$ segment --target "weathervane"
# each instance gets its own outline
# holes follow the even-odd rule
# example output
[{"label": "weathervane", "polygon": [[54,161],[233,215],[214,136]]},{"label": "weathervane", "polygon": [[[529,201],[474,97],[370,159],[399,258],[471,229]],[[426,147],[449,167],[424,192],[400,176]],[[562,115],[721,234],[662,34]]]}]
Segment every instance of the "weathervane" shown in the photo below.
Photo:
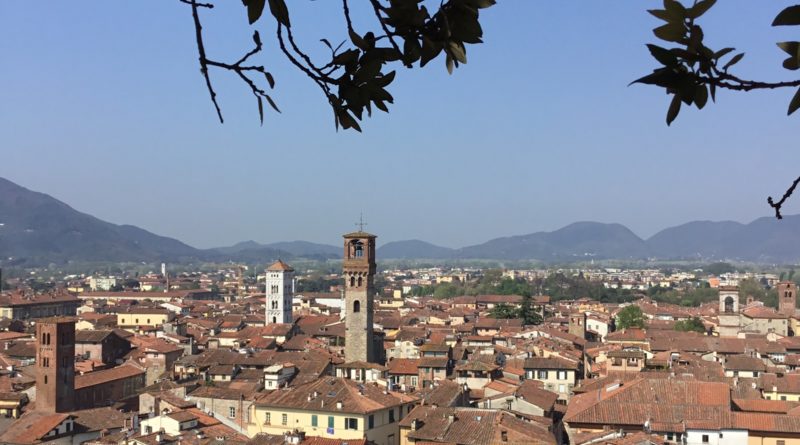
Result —
[{"label": "weathervane", "polygon": [[367,224],[363,219],[363,213],[360,214],[359,222],[355,224],[359,229],[360,232],[363,232],[364,226],[368,225]]}]

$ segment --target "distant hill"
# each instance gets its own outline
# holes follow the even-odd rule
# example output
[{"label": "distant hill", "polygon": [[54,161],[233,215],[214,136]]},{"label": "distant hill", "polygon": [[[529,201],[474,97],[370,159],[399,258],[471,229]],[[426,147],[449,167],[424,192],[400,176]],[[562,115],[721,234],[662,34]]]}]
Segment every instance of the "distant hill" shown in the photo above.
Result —
[{"label": "distant hill", "polygon": [[0,249],[3,259],[13,258],[15,262],[39,264],[50,262],[79,261],[174,261],[197,255],[199,250],[174,239],[163,237],[133,226],[112,224],[78,211],[48,195],[29,190],[0,177]]},{"label": "distant hill", "polygon": [[[685,259],[715,261],[734,260],[768,263],[800,263],[800,215],[786,215],[782,221],[766,216],[746,224],[729,221],[695,221],[662,230],[645,241],[623,225],[592,222],[578,222],[554,231],[498,238],[480,244],[457,249],[443,247],[419,240],[389,242],[377,249],[378,259],[472,259],[570,261],[585,259]],[[178,240],[157,235],[135,226],[112,224],[76,210],[49,195],[29,190],[0,177],[0,264],[38,265],[54,262],[78,261],[95,262],[158,261],[177,262],[200,261],[263,263],[279,258],[290,260],[298,258],[325,259],[340,258],[341,247],[304,241],[297,241],[262,244],[252,241],[246,241],[230,246],[211,249],[197,249]]]},{"label": "distant hill", "polygon": [[378,258],[393,259],[447,259],[453,257],[456,250],[439,246],[420,240],[407,240],[401,241],[389,242],[377,249],[376,254]]},{"label": "distant hill", "polygon": [[482,244],[459,249],[455,254],[460,258],[485,258],[514,260],[533,259],[548,261],[576,260],[593,258],[600,259],[616,258],[615,259],[647,258],[648,250],[644,241],[623,225],[592,222],[577,222],[552,232],[538,232],[526,235],[514,236],[494,239]]},{"label": "distant hill", "polygon": [[210,256],[225,255],[241,258],[243,262],[261,255],[272,257],[276,255],[283,258],[289,258],[298,257],[314,259],[324,259],[339,258],[342,253],[342,248],[321,244],[304,241],[278,242],[263,244],[251,240],[238,243],[232,246],[213,248],[206,251]]},{"label": "distant hill", "polygon": [[800,261],[800,215],[786,215],[781,221],[771,217],[762,217],[748,224],[742,224],[729,221],[715,222],[706,221],[689,223],[663,230],[646,241],[653,253],[662,258],[700,258],[709,260],[722,259],[753,261],[765,263],[795,262]]}]

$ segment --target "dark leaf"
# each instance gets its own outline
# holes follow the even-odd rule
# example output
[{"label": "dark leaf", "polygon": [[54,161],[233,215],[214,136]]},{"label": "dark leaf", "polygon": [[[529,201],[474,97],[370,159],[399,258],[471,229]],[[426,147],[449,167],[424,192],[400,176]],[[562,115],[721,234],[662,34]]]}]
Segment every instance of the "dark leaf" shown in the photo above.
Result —
[{"label": "dark leaf", "polygon": [[319,40],[326,45],[332,52],[333,50],[333,48],[331,44],[327,39],[323,38]]},{"label": "dark leaf", "polygon": [[709,87],[711,99],[715,102],[715,98],[716,88],[715,84],[711,83]]},{"label": "dark leaf", "polygon": [[786,8],[779,13],[773,21],[772,26],[789,26],[800,25],[800,5],[795,5]]},{"label": "dark leaf", "polygon": [[681,23],[669,23],[654,29],[653,32],[658,38],[666,41],[677,42],[681,41],[685,37],[686,31],[685,26]]},{"label": "dark leaf", "polygon": [[363,50],[369,49],[368,48],[368,46],[365,40],[360,36],[356,33],[351,30],[349,31],[348,31],[350,38],[354,45]]},{"label": "dark leaf", "polygon": [[723,71],[725,71],[730,67],[737,63],[743,58],[745,53],[739,53],[730,59],[723,67]]},{"label": "dark leaf", "polygon": [[657,18],[658,18],[667,22],[675,22],[680,23],[683,21],[683,17],[679,14],[674,14],[669,11],[665,10],[648,10],[649,13]]},{"label": "dark leaf", "polygon": [[679,14],[682,18],[686,18],[687,11],[685,7],[677,0],[664,0],[663,2],[665,10],[669,11],[671,13],[675,14]]},{"label": "dark leaf", "polygon": [[247,8],[248,18],[250,24],[255,23],[259,19],[262,14],[265,4],[265,0],[245,0],[245,4]]},{"label": "dark leaf", "polygon": [[678,115],[681,105],[681,99],[677,94],[673,98],[669,107],[666,119],[667,124],[670,125]]},{"label": "dark leaf", "polygon": [[265,76],[265,77],[271,89],[273,89],[275,84],[275,82],[273,77],[270,72],[264,72]]},{"label": "dark leaf", "polygon": [[276,104],[273,100],[269,95],[265,95],[266,100],[267,100],[270,105],[276,112],[281,113],[280,109],[278,108]]},{"label": "dark leaf", "polygon": [[260,120],[261,125],[263,125],[263,102],[260,96],[256,96],[258,105],[259,120]]},{"label": "dark leaf", "polygon": [[695,91],[694,102],[698,109],[702,109],[706,105],[708,98],[708,90],[704,84],[697,84]]},{"label": "dark leaf", "polygon": [[446,57],[446,67],[449,74],[452,74],[454,69],[454,61],[452,57],[448,54]]},{"label": "dark leaf", "polygon": [[258,46],[261,46],[262,44],[258,30],[254,31],[253,38],[254,43]]},{"label": "dark leaf", "polygon": [[698,2],[687,11],[687,15],[689,19],[694,19],[698,18],[708,11],[716,2],[716,0],[702,0]]},{"label": "dark leaf", "polygon": [[657,61],[666,66],[674,66],[678,64],[678,60],[675,54],[664,48],[651,44],[647,44],[648,49],[652,55]]},{"label": "dark leaf", "polygon": [[733,48],[727,47],[729,48],[724,48],[714,53],[713,56],[714,59],[719,59],[725,55],[735,50],[735,48]]},{"label": "dark leaf", "polygon": [[794,112],[799,108],[800,108],[800,89],[798,89],[798,90],[793,97],[789,105],[788,111],[788,115],[790,115]]},{"label": "dark leaf", "polygon": [[290,27],[289,14],[288,9],[286,5],[284,0],[269,0],[270,11],[277,21],[286,27]]}]

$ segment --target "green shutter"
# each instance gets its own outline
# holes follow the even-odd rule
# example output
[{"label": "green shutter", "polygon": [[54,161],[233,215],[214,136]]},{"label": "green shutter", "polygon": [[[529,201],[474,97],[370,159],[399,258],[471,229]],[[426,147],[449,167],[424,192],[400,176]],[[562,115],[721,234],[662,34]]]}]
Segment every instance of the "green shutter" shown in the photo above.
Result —
[{"label": "green shutter", "polygon": [[313,427],[317,427],[318,423],[318,419],[317,415],[312,415],[311,422]]}]

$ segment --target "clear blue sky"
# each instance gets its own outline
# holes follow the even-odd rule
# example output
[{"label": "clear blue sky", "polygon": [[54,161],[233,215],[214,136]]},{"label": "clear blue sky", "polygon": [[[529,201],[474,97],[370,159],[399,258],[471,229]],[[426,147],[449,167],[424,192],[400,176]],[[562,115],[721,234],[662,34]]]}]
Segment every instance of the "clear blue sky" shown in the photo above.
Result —
[{"label": "clear blue sky", "polygon": [[[276,98],[284,114],[268,113],[261,128],[252,96],[230,73],[211,71],[227,123],[219,125],[198,70],[190,10],[176,0],[152,0],[131,2],[0,2],[0,176],[67,202],[75,208],[114,223],[128,223],[205,248],[250,239],[264,242],[299,239],[337,244],[362,212],[381,241],[417,238],[452,247],[482,242],[493,237],[555,229],[578,220],[621,222],[645,238],[667,226],[698,219],[743,221],[771,214],[765,196],[779,195],[800,171],[796,158],[800,116],[784,116],[792,92],[718,93],[718,101],[701,112],[685,109],[670,129],[663,123],[669,99],[658,88],[626,85],[655,66],[643,44],[655,41],[650,31],[658,22],[644,11],[660,2],[504,0],[483,14],[485,44],[468,48],[469,63],[448,77],[442,61],[421,70],[401,70],[391,90],[397,100],[389,115],[380,113],[363,124],[365,133],[335,132],[330,112],[315,86],[286,63],[274,44],[271,22],[257,23],[268,46],[261,59],[277,77]],[[793,78],[779,66],[783,57],[773,42],[797,38],[797,30],[770,28],[771,19],[788,1],[723,1],[705,19],[707,41],[715,47],[734,46],[748,53],[737,70],[742,76],[776,80]],[[232,61],[250,47],[250,33],[240,1],[222,1],[205,19],[210,56]],[[322,51],[318,38],[342,39],[344,26],[337,1],[292,0],[294,23],[306,46]],[[787,205],[786,213],[798,213],[800,198]]]}]

